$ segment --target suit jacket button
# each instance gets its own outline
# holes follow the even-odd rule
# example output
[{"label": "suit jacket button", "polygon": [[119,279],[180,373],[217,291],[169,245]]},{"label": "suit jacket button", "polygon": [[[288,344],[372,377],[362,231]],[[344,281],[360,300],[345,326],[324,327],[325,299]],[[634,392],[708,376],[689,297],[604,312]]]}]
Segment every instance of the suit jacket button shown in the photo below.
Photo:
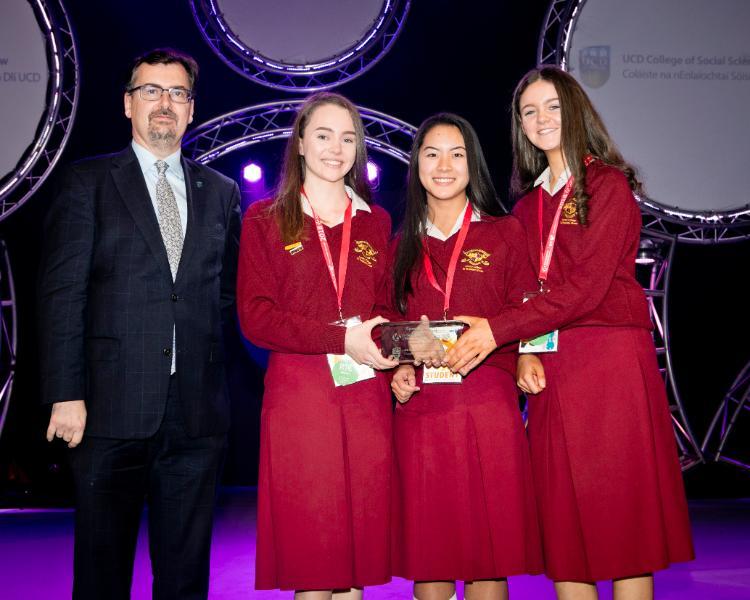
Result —
[{"label": "suit jacket button", "polygon": [[171,356],[172,352],[173,351],[169,348],[164,348],[163,351],[164,356],[169,357]]},{"label": "suit jacket button", "polygon": [[178,295],[174,293],[172,293],[171,296],[171,301],[176,302],[177,302],[178,298]]}]

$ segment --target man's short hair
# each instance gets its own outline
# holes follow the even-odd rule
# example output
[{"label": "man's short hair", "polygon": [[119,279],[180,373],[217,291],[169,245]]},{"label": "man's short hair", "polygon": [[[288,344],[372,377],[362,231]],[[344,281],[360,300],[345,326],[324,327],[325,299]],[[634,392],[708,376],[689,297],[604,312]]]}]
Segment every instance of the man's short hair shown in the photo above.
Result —
[{"label": "man's short hair", "polygon": [[197,80],[199,69],[197,62],[189,55],[180,51],[170,48],[159,48],[150,51],[136,58],[133,63],[126,89],[131,90],[135,83],[136,72],[139,66],[143,64],[147,64],[151,65],[162,64],[166,65],[178,63],[186,70],[188,77],[191,91],[194,91],[195,85]]}]

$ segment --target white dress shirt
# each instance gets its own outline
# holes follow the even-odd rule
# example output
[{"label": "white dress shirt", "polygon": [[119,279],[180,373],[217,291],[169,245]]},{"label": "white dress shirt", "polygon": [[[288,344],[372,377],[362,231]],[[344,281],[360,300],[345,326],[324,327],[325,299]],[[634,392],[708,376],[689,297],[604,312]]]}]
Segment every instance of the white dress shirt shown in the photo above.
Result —
[{"label": "white dress shirt", "polygon": [[[169,166],[165,174],[166,178],[172,189],[176,200],[184,239],[186,231],[188,217],[185,179],[181,161],[181,151],[179,150],[163,159]],[[155,163],[160,159],[133,139],[132,146],[142,171],[157,220],[159,214],[156,193],[158,174]],[[173,327],[172,361],[171,366],[171,374],[176,373],[176,331]]]},{"label": "white dress shirt", "polygon": [[[188,216],[185,179],[181,159],[181,151],[179,150],[163,159],[169,166],[165,174],[175,196],[182,228],[183,239],[186,231]],[[142,171],[153,207],[158,220],[158,208],[156,196],[156,186],[158,175],[155,164],[159,158],[133,140],[132,145]]]}]

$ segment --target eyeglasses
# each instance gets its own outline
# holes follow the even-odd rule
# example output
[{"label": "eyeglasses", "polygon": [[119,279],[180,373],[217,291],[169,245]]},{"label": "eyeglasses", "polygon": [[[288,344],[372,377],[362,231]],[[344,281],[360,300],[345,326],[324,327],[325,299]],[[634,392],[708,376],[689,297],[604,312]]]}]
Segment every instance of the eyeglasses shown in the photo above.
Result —
[{"label": "eyeglasses", "polygon": [[189,102],[194,96],[193,92],[182,87],[175,87],[165,88],[152,84],[147,84],[134,87],[127,91],[131,95],[138,90],[141,100],[152,102],[160,100],[164,92],[168,92],[170,98],[174,103],[184,104]]}]

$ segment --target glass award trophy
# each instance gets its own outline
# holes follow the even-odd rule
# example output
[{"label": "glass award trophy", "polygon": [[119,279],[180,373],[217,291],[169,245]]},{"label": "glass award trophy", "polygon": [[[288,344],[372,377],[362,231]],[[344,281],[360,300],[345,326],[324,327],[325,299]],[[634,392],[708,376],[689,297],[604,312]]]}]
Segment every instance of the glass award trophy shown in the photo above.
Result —
[{"label": "glass award trophy", "polygon": [[390,322],[381,324],[381,352],[386,357],[392,357],[403,363],[423,362],[427,360],[441,360],[446,351],[452,347],[468,325],[462,321],[450,320],[448,321],[416,321]]}]

